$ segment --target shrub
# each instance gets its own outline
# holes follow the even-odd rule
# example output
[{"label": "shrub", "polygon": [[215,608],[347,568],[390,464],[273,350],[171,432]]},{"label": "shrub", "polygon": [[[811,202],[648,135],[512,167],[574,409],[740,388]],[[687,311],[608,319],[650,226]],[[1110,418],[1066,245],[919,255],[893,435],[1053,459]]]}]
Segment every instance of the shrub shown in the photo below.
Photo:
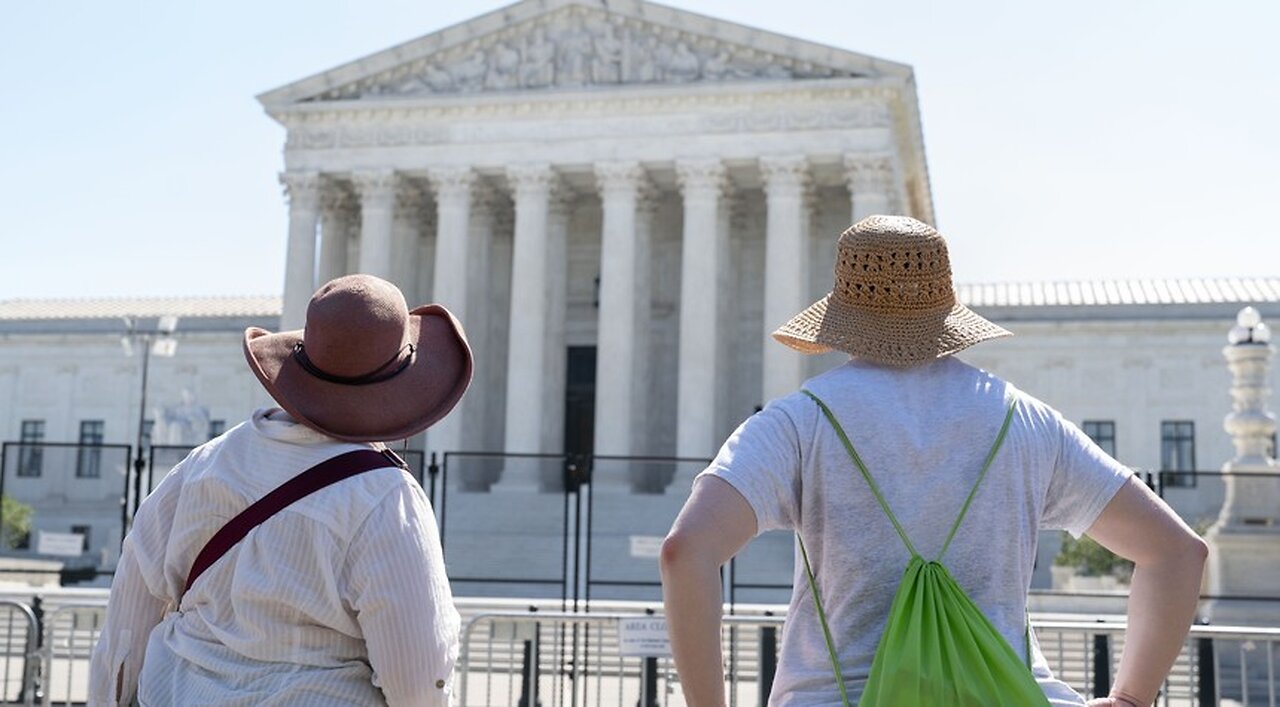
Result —
[{"label": "shrub", "polygon": [[1054,565],[1072,567],[1082,576],[1094,576],[1115,575],[1126,581],[1132,576],[1133,562],[1121,558],[1108,550],[1087,536],[1076,539],[1064,531],[1061,548],[1054,560]]}]

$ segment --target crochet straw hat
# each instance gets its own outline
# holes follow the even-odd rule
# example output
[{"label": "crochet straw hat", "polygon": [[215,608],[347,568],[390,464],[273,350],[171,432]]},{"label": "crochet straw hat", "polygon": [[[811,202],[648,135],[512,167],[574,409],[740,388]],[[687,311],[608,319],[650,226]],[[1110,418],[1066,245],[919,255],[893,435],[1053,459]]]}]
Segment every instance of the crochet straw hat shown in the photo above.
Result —
[{"label": "crochet straw hat", "polygon": [[357,274],[334,279],[320,288],[310,300],[304,330],[273,333],[254,327],[245,331],[244,353],[252,371],[274,399],[297,420],[336,439],[355,442],[389,441],[409,438],[444,417],[458,403],[472,379],[473,358],[462,326],[445,307],[433,303],[410,310],[396,285],[376,277]]},{"label": "crochet straw hat", "polygon": [[837,349],[859,359],[888,366],[905,367],[925,363],[957,352],[982,341],[1012,334],[956,302],[946,242],[935,229],[910,217],[872,215],[852,225],[839,238],[832,291],[772,333],[777,341],[806,354],[818,354]]}]

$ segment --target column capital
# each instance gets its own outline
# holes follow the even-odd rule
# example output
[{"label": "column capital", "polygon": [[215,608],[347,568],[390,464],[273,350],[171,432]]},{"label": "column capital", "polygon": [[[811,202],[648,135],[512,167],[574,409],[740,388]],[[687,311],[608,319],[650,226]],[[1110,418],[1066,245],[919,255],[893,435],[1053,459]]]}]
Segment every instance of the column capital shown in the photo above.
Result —
[{"label": "column capital", "polygon": [[416,215],[423,207],[427,197],[419,185],[407,179],[401,178],[394,186],[397,211],[399,213]]},{"label": "column capital", "polygon": [[812,182],[807,158],[803,155],[762,156],[759,161],[760,170],[764,181],[764,191],[769,195],[807,191]]},{"label": "column capital", "polygon": [[636,161],[616,161],[612,162],[598,162],[593,166],[597,185],[602,198],[631,194],[637,194],[648,184],[647,174],[643,167]]},{"label": "column capital", "polygon": [[727,192],[729,185],[727,170],[719,159],[700,159],[698,160],[679,160],[676,164],[677,181],[685,198],[702,197],[718,197]]},{"label": "column capital", "polygon": [[447,201],[455,198],[469,196],[472,189],[478,178],[475,172],[468,166],[454,166],[429,169],[428,179],[439,200]]},{"label": "column capital", "polygon": [[508,166],[506,171],[508,180],[511,187],[513,198],[517,199],[547,195],[556,187],[559,177],[549,164],[543,163],[528,163],[526,164],[515,164]]},{"label": "column capital", "polygon": [[313,171],[285,171],[278,174],[278,179],[283,188],[283,192],[287,202],[291,206],[295,205],[313,208],[318,208],[322,183],[319,172]]},{"label": "column capital", "polygon": [[353,210],[357,202],[356,198],[349,185],[343,182],[331,179],[325,179],[322,183],[320,198],[320,207],[324,215],[329,218],[341,216]]},{"label": "column capital", "polygon": [[578,197],[578,193],[562,181],[557,181],[551,190],[549,195],[548,210],[549,214],[560,216],[566,215],[571,210],[574,203]]},{"label": "column capital", "polygon": [[894,171],[893,157],[885,153],[851,153],[844,156],[845,174],[851,193],[879,192],[887,195],[893,193]]},{"label": "column capital", "polygon": [[389,208],[393,206],[400,178],[393,170],[360,170],[352,172],[352,181],[359,196],[363,208],[374,207]]}]

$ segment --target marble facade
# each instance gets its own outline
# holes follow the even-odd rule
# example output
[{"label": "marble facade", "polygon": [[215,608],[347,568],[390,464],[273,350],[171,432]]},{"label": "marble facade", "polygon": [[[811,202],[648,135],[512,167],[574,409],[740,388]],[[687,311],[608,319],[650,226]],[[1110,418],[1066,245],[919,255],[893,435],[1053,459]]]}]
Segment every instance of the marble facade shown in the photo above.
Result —
[{"label": "marble facade", "polygon": [[268,113],[287,128],[284,183],[290,218],[282,325],[301,326],[308,297],[317,285],[342,272],[366,272],[392,279],[414,300],[445,303],[466,325],[481,371],[461,410],[428,433],[426,448],[558,452],[564,447],[565,368],[568,346],[596,348],[595,452],[707,458],[734,425],[776,393],[797,387],[813,366],[770,342],[767,333],[828,288],[832,240],[855,216],[886,210],[933,220],[913,78],[910,67],[638,1],[554,0],[523,2],[259,96]]}]

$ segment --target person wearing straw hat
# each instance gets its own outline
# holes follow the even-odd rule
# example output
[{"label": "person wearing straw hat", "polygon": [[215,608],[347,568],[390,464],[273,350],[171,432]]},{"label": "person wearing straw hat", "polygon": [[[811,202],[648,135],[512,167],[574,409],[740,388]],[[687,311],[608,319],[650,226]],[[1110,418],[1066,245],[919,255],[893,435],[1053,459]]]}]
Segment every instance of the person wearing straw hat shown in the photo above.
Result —
[{"label": "person wearing straw hat", "polygon": [[[1061,529],[1090,536],[1136,564],[1130,593],[1128,634],[1112,691],[1089,705],[1151,705],[1182,644],[1195,610],[1207,546],[1161,500],[1055,410],[996,376],[954,357],[969,346],[1011,334],[955,300],[946,241],[933,228],[909,217],[872,215],[851,226],[839,239],[832,291],[773,332],[777,341],[807,355],[840,350],[849,361],[807,381],[802,390],[772,401],[733,432],[694,487],[663,545],[661,563],[668,628],[683,690],[690,707],[725,704],[720,645],[721,585],[718,570],[757,534],[776,529],[795,530],[799,541],[793,588],[770,705],[840,705],[858,701],[871,676],[905,570],[921,558],[936,559],[977,607],[1034,693],[1054,705],[1085,705],[1085,699],[1053,675],[1031,632],[1025,609],[1039,529]],[[863,704],[920,704],[879,696]],[[1028,703],[1002,698],[997,704]]]},{"label": "person wearing straw hat", "polygon": [[245,422],[197,449],[174,468],[140,506],[116,569],[104,624],[90,663],[90,705],[162,705],[446,705],[450,697],[459,630],[433,513],[426,494],[384,442],[412,437],[449,414],[472,380],[472,355],[461,324],[441,305],[426,305],[410,310],[393,284],[369,275],[350,275],[327,283],[311,297],[304,330],[273,333],[254,327],[246,330],[243,348],[250,370],[280,407],[259,409]]}]

